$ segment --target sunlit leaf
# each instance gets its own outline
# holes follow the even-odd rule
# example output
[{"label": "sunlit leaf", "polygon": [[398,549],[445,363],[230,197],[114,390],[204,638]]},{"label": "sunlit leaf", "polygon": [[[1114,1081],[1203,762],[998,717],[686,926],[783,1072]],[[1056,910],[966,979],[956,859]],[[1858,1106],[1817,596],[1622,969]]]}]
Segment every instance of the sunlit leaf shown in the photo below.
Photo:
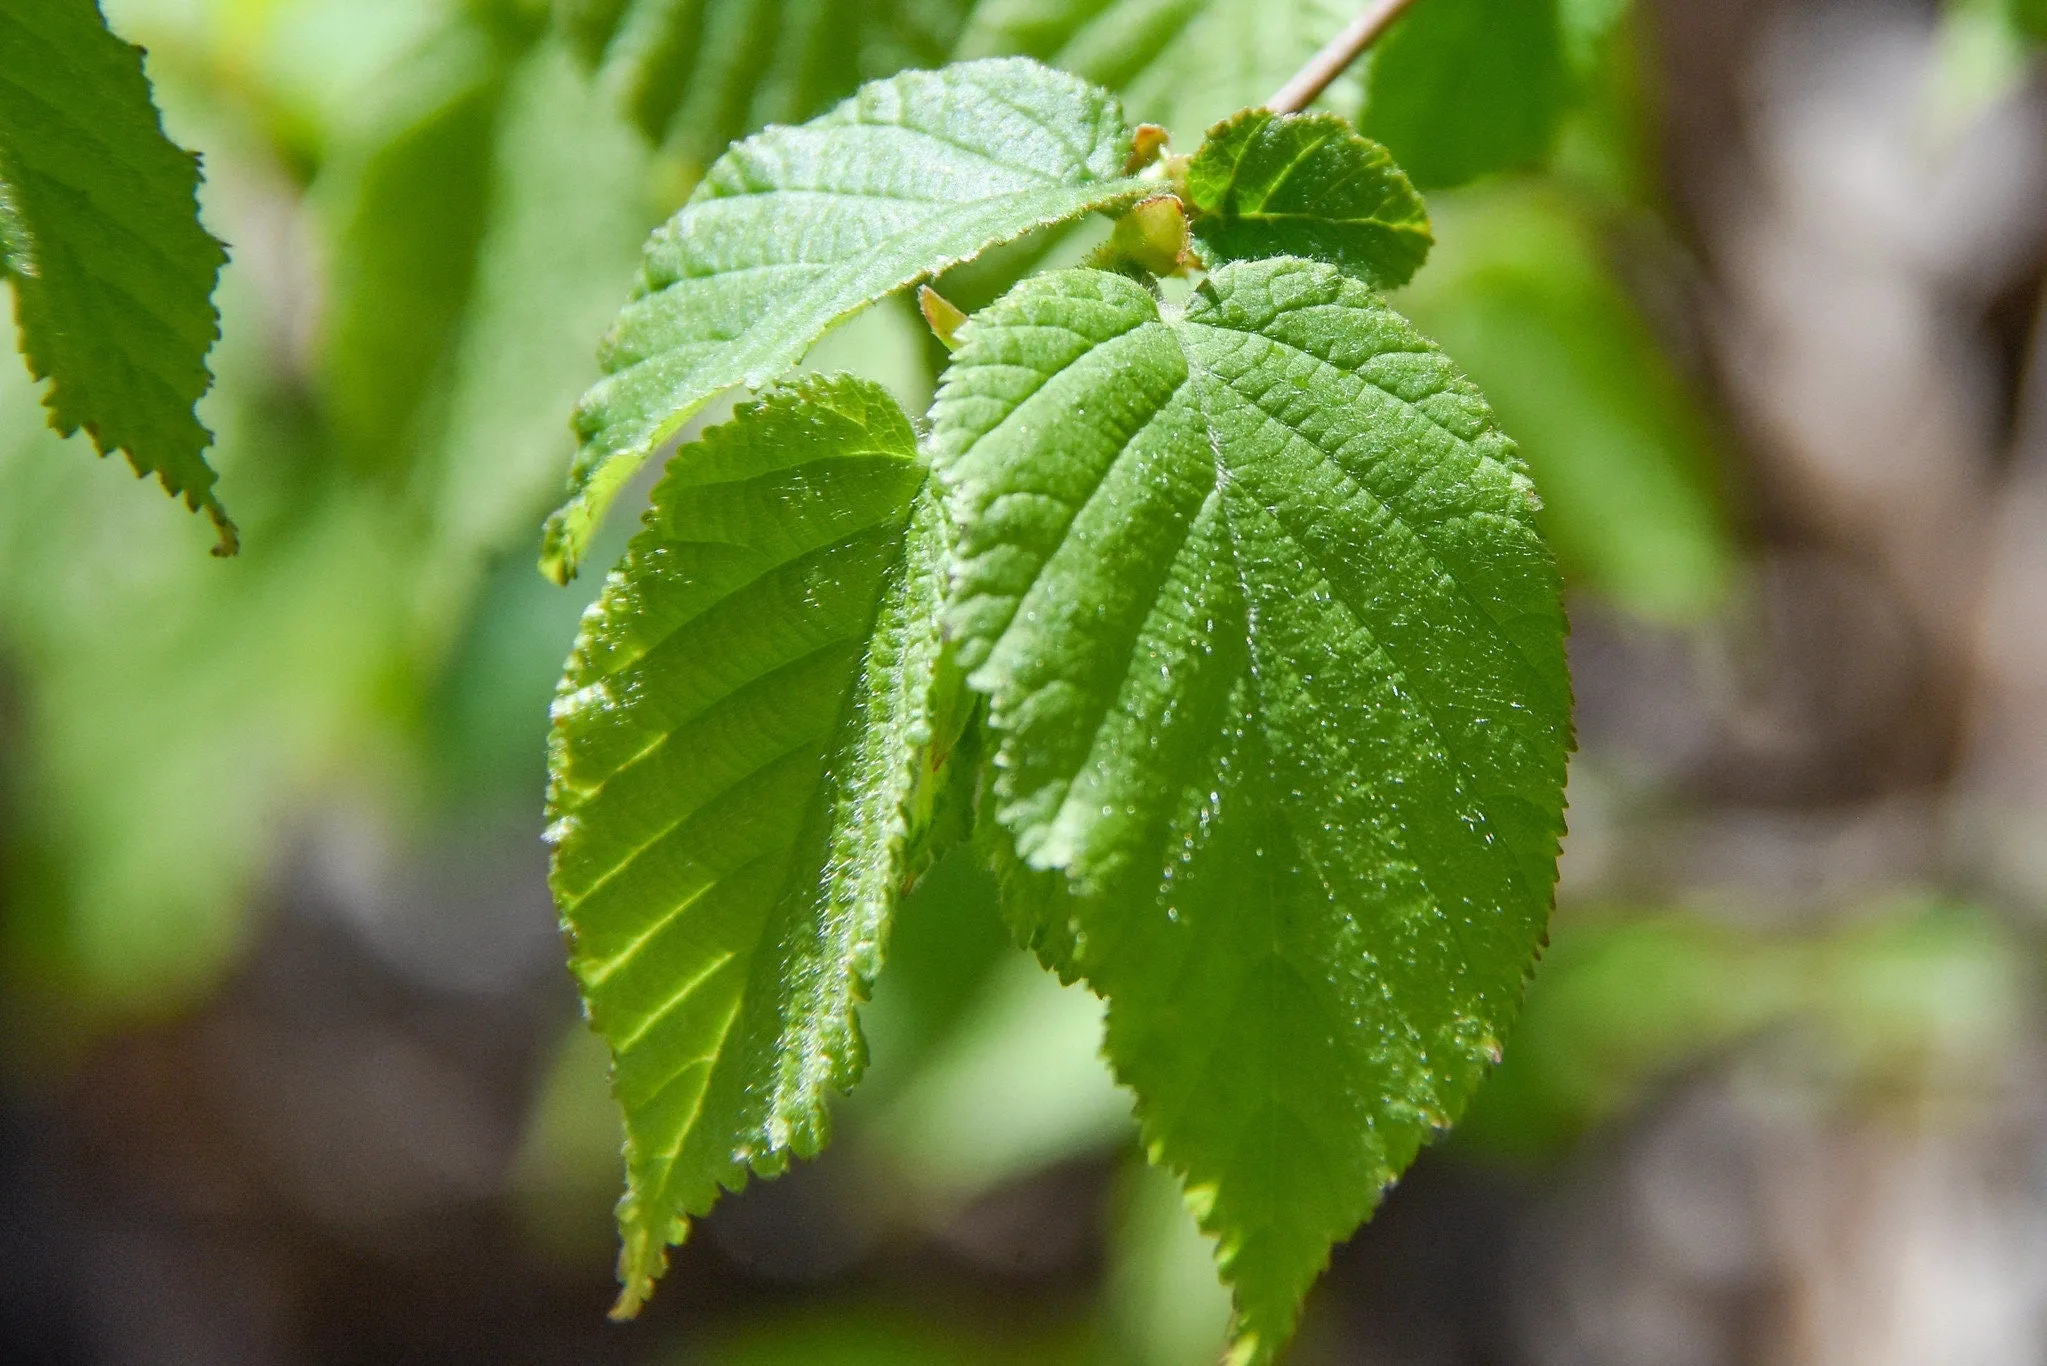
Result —
[{"label": "sunlit leaf", "polygon": [[903,286],[1041,227],[1130,202],[1154,187],[1121,174],[1132,141],[1115,99],[1075,79],[1024,60],[975,62],[873,83],[829,114],[801,127],[776,127],[734,146],[714,165],[684,208],[650,240],[635,294],[606,339],[601,358],[607,377],[585,396],[575,419],[584,443],[571,470],[571,498],[548,524],[542,567],[560,581],[574,573],[591,530],[631,473],[715,394],[734,385],[761,386],[789,368],[832,325]]},{"label": "sunlit leaf", "polygon": [[934,413],[940,466],[960,538],[946,624],[994,732],[989,806],[1042,889],[1023,928],[1053,965],[1082,974],[1109,1002],[1106,1053],[1137,1099],[1149,1152],[1181,1176],[1238,1300],[1236,1359],[1270,1361],[1334,1242],[1349,1235],[1431,1134],[1452,1122],[1498,1051],[1545,927],[1554,877],[1570,704],[1557,573],[1534,524],[1535,497],[1524,467],[1472,386],[1368,287],[1326,265],[1286,258],[1222,266],[1181,313],[1122,275],[1076,270],[1032,278],[967,325]]},{"label": "sunlit leaf", "polygon": [[680,455],[655,491],[645,525],[588,618],[557,699],[551,782],[555,893],[574,938],[572,960],[594,1023],[610,1045],[627,1135],[628,1196],[621,1206],[621,1314],[636,1309],[693,1217],[753,1171],[771,1175],[825,1142],[827,1093],[852,1085],[865,1060],[852,1010],[879,969],[891,911],[910,872],[911,842],[929,814],[942,773],[945,708],[934,696],[944,527],[906,416],[879,386],[842,376],[802,379],[747,407]]}]

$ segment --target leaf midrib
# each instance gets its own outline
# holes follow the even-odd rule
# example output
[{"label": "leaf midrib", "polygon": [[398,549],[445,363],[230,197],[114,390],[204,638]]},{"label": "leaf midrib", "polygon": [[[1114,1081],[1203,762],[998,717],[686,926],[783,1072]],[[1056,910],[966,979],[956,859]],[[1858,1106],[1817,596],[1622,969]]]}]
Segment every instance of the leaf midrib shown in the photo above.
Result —
[{"label": "leaf midrib", "polygon": [[[1489,609],[1473,595],[1461,576],[1451,573],[1418,529],[1433,523],[1412,521],[1395,510],[1388,500],[1372,492],[1347,471],[1333,454],[1263,406],[1257,399],[1224,378],[1204,369],[1220,386],[1237,395],[1251,411],[1316,452],[1318,459],[1336,472],[1346,486],[1353,487],[1386,511],[1390,519],[1405,528],[1443,579],[1452,584],[1476,619],[1496,626],[1500,624]],[[1518,479],[1517,473],[1416,403],[1407,400],[1362,372],[1343,369],[1321,357],[1262,331],[1250,332],[1198,322],[1181,324],[1244,339],[1256,337],[1289,354],[1305,359],[1330,376],[1353,378],[1453,440],[1460,448],[1469,450],[1483,466],[1511,481]],[[1540,673],[1539,662],[1528,656],[1526,647],[1510,633],[1501,631],[1527,672],[1530,685]],[[1374,360],[1396,355],[1433,355],[1427,350],[1388,350],[1373,353]],[[1410,490],[1427,472],[1421,470],[1403,491]],[[1325,305],[1311,305],[1281,312],[1305,312]],[[1190,370],[1198,364],[1189,356]]]}]

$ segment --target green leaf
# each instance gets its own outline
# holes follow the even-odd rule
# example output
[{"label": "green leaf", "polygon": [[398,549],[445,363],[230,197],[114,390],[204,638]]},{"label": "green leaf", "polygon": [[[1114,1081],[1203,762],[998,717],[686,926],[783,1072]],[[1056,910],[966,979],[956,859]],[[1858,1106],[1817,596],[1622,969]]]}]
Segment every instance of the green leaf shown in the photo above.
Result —
[{"label": "green leaf", "polygon": [[1534,493],[1516,451],[1451,363],[1362,283],[1320,263],[1287,258],[1222,266],[1180,314],[1125,277],[1083,269],[1033,278],[968,324],[934,413],[940,471],[960,537],[946,624],[971,687],[987,696],[995,776],[987,800],[1036,878],[1037,898],[1011,910],[1053,966],[1081,973],[1110,1002],[1106,1054],[1135,1093],[1150,1155],[1180,1174],[1238,1300],[1236,1360],[1270,1361],[1334,1242],[1350,1234],[1430,1134],[1452,1122],[1498,1052],[1542,936],[1554,878],[1570,705],[1557,572],[1533,522]]},{"label": "green leaf", "polygon": [[542,40],[512,73],[498,127],[489,209],[449,386],[436,505],[439,543],[455,557],[477,556],[528,543],[533,526],[559,493],[561,470],[574,446],[561,415],[599,374],[589,343],[615,314],[618,283],[631,278],[645,234],[658,217],[644,199],[649,156],[641,138],[616,118],[606,97],[592,89],[557,42]]},{"label": "green leaf", "polygon": [[20,340],[31,374],[52,381],[44,399],[51,426],[67,436],[85,428],[102,454],[123,450],[138,475],[154,473],[167,491],[208,514],[220,533],[216,553],[233,553],[236,534],[213,490],[216,476],[202,455],[212,438],[194,408],[212,381],[205,359],[219,331],[211,296],[226,252],[198,221],[196,193],[200,178],[197,158],[166,139],[143,69],[142,52],[109,32],[94,0],[42,0],[0,10],[0,266],[13,279]]},{"label": "green leaf", "polygon": [[1210,264],[1290,254],[1330,262],[1380,288],[1395,288],[1409,280],[1426,257],[1432,240],[1425,206],[1385,148],[1355,133],[1341,117],[1331,114],[1278,115],[1263,109],[1246,109],[1212,130],[1187,167],[1184,187],[1196,214],[1192,229]]},{"label": "green leaf", "polygon": [[1360,130],[1386,145],[1418,188],[1433,189],[1456,185],[1485,174],[1532,165],[1547,155],[1568,95],[1568,76],[1556,0],[1429,0],[1412,8],[1379,43],[1372,59]]},{"label": "green leaf", "polygon": [[335,140],[312,197],[330,237],[330,278],[321,349],[323,390],[343,460],[356,472],[393,478],[405,472],[418,448],[423,405],[446,386],[447,371],[469,293],[491,198],[492,150],[511,57],[496,35],[466,15],[452,13],[428,29],[365,88]]},{"label": "green leaf", "polygon": [[700,166],[731,141],[770,123],[791,123],[810,118],[851,93],[865,79],[889,76],[907,67],[940,65],[948,56],[963,16],[959,0],[582,0],[556,0],[556,22],[645,134]]},{"label": "green leaf", "polygon": [[1556,0],[1558,17],[1565,53],[1572,69],[1582,74],[1590,73],[1597,66],[1602,49],[1627,15],[1632,0]]},{"label": "green leaf", "polygon": [[1440,243],[1432,264],[1396,301],[1420,326],[1459,357],[1516,437],[1545,501],[1540,520],[1566,571],[1618,605],[1647,618],[1693,620],[1716,606],[1730,578],[1734,556],[1714,479],[1714,453],[1705,416],[1607,266],[1580,212],[1558,195],[1534,186],[1503,184],[1435,197]]},{"label": "green leaf", "polygon": [[2047,0],[2007,0],[2011,22],[2021,32],[2034,39],[2047,42]]},{"label": "green leaf", "polygon": [[[1242,108],[1262,103],[1357,13],[1354,0],[982,0],[960,39],[958,56],[975,57],[1015,53],[1034,57],[1119,92],[1132,118],[1161,123],[1189,145],[1206,127]],[[1323,102],[1338,111],[1356,111],[1359,87],[1355,76],[1345,75],[1325,94]]]},{"label": "green leaf", "polygon": [[556,701],[550,800],[556,897],[575,940],[571,959],[595,1025],[610,1045],[627,1131],[628,1195],[621,1205],[621,1314],[634,1312],[693,1217],[753,1171],[771,1175],[827,1138],[826,1091],[850,1087],[865,1061],[853,1011],[879,968],[890,912],[910,872],[909,845],[931,813],[957,711],[934,694],[944,521],[902,410],[875,384],[835,375],[779,387],[680,455],[655,491],[645,525],[586,621]]},{"label": "green leaf", "polygon": [[1120,175],[1132,141],[1115,99],[1073,78],[1021,60],[998,60],[905,75],[871,84],[829,114],[801,127],[776,127],[733,147],[714,165],[690,200],[650,241],[635,294],[607,337],[600,357],[607,376],[583,398],[575,421],[583,443],[571,470],[571,498],[548,522],[542,564],[560,582],[574,573],[591,530],[631,473],[715,394],[736,384],[759,387],[790,367],[835,323],[908,284],[1038,228],[1133,201],[1157,186]]}]

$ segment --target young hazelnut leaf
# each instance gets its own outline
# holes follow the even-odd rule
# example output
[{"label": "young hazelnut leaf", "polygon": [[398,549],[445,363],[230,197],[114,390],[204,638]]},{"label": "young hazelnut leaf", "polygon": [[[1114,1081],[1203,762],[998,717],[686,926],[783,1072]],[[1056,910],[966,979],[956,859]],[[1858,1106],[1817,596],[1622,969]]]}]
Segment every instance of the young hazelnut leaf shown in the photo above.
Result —
[{"label": "young hazelnut leaf", "polygon": [[607,375],[584,396],[575,419],[582,444],[571,469],[569,500],[548,522],[541,564],[559,582],[574,573],[593,527],[630,474],[713,395],[737,384],[757,388],[791,367],[830,326],[884,296],[1031,230],[1135,201],[1158,186],[1121,174],[1133,142],[1115,98],[1075,78],[1021,58],[976,62],[872,83],[830,113],[801,127],[774,127],[731,148],[714,164],[687,204],[650,239],[634,296],[608,334],[599,356]]},{"label": "young hazelnut leaf", "polygon": [[1385,148],[1357,134],[1340,116],[1324,113],[1284,115],[1253,107],[1214,127],[1186,168],[1184,186],[1195,216],[1191,229],[1210,265],[1288,254],[1329,262],[1383,290],[1406,284],[1426,257],[1432,241],[1425,204]]},{"label": "young hazelnut leaf", "polygon": [[986,696],[994,777],[984,800],[1024,865],[1010,870],[1011,924],[1061,973],[1082,975],[1109,1002],[1106,1055],[1135,1094],[1149,1154],[1179,1174],[1237,1300],[1235,1361],[1271,1361],[1334,1242],[1351,1234],[1428,1137],[1454,1120],[1499,1050],[1542,939],[1552,896],[1571,711],[1558,571],[1533,522],[1536,500],[1523,464],[1472,385],[1365,284],[1323,263],[1285,258],[1222,265],[1179,311],[1123,275],[1080,269],[1028,279],[966,325],[934,411],[938,469],[958,531],[946,622],[971,688]]},{"label": "young hazelnut leaf", "polygon": [[197,210],[198,160],[165,137],[143,68],[142,51],[110,33],[94,0],[42,0],[0,8],[0,274],[12,277],[21,348],[33,376],[51,381],[44,400],[51,426],[68,437],[83,428],[103,455],[122,449],[138,475],[154,473],[167,491],[209,515],[219,536],[215,554],[234,553],[236,532],[212,489],[217,477],[202,455],[212,438],[194,411],[212,381],[205,361],[219,330],[211,296],[226,252],[200,223]]},{"label": "young hazelnut leaf", "polygon": [[939,667],[945,521],[904,413],[877,384],[833,375],[780,386],[687,449],[656,487],[644,525],[587,617],[558,694],[551,748],[552,885],[573,941],[571,961],[594,1025],[610,1046],[626,1131],[627,1196],[621,1203],[620,1316],[635,1312],[693,1218],[753,1172],[771,1176],[825,1143],[827,1091],[850,1087],[865,1062],[854,1011],[878,971],[891,913],[921,848],[963,714]]}]

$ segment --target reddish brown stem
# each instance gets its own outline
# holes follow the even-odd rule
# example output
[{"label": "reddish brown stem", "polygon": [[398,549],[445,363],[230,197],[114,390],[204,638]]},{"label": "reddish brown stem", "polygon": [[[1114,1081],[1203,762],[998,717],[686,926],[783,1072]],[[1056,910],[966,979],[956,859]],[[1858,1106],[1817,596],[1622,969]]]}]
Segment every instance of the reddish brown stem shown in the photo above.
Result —
[{"label": "reddish brown stem", "polygon": [[1326,44],[1277,92],[1263,106],[1276,113],[1296,113],[1314,101],[1347,68],[1401,15],[1413,0],[1373,0],[1355,20]]}]

